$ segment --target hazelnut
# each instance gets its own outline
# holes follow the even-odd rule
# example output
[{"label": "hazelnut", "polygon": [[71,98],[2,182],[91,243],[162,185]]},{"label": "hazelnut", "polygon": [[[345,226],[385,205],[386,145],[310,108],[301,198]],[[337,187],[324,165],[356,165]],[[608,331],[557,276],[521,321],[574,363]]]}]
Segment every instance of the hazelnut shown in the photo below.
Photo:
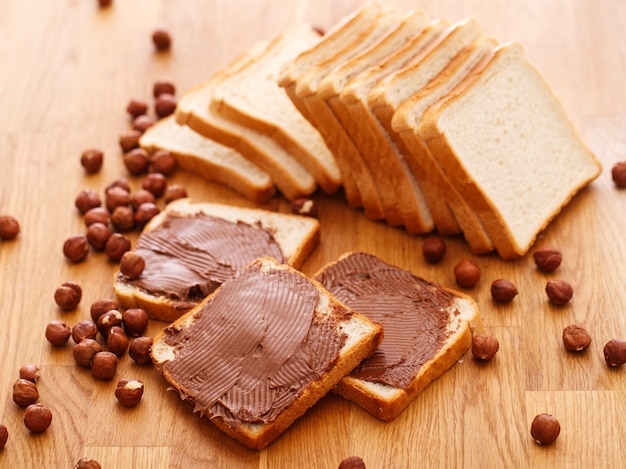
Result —
[{"label": "hazelnut", "polygon": [[531,423],[530,433],[535,442],[540,445],[548,445],[554,442],[558,438],[560,431],[560,425],[557,419],[553,416],[548,414],[543,413],[536,416]]},{"label": "hazelnut", "polygon": [[145,262],[143,258],[138,254],[132,251],[127,251],[122,257],[120,261],[120,270],[123,275],[130,280],[134,280],[140,277],[145,267]]},{"label": "hazelnut", "polygon": [[316,201],[310,198],[299,198],[292,201],[291,206],[291,213],[295,214],[313,217],[317,217],[317,213],[318,214]]},{"label": "hazelnut", "polygon": [[574,352],[583,351],[588,348],[591,342],[591,336],[587,330],[577,325],[569,325],[562,331],[562,339],[566,350]]},{"label": "hazelnut", "polygon": [[156,150],[152,155],[150,159],[150,171],[153,172],[160,173],[166,176],[172,175],[176,170],[177,164],[177,160],[176,156],[169,151],[165,150]]},{"label": "hazelnut", "polygon": [[149,337],[142,336],[134,339],[131,343],[129,349],[129,356],[139,365],[146,365],[152,363],[150,355],[151,349],[153,343],[153,339]]},{"label": "hazelnut", "polygon": [[73,326],[71,331],[73,342],[78,343],[85,339],[96,339],[98,331],[96,324],[91,320],[82,320]]},{"label": "hazelnut", "polygon": [[75,199],[75,207],[78,209],[80,213],[84,214],[91,209],[96,207],[100,207],[102,204],[100,197],[97,192],[92,189],[82,189]]},{"label": "hazelnut", "polygon": [[8,434],[8,429],[4,424],[0,424],[0,450],[4,449],[8,439],[9,433]]},{"label": "hazelnut", "polygon": [[90,367],[92,359],[96,353],[103,351],[102,346],[94,339],[86,338],[76,344],[73,348],[73,357],[77,364],[84,367]]},{"label": "hazelnut", "polygon": [[157,215],[160,213],[160,209],[158,207],[155,203],[145,202],[138,206],[137,210],[134,216],[134,220],[139,228],[143,228],[147,224]]},{"label": "hazelnut", "polygon": [[33,364],[28,364],[21,367],[19,371],[19,375],[21,379],[29,380],[34,383],[39,379],[40,375],[40,371],[39,367]]},{"label": "hazelnut", "polygon": [[114,261],[118,261],[122,258],[123,254],[131,249],[131,243],[129,239],[123,235],[119,233],[113,233],[107,241],[105,247],[105,251],[110,260]]},{"label": "hazelnut", "polygon": [[429,236],[424,242],[422,249],[422,253],[424,258],[428,263],[433,264],[440,262],[445,256],[447,251],[447,246],[445,241],[442,237],[436,236]]},{"label": "hazelnut", "polygon": [[131,192],[131,189],[130,184],[127,178],[122,177],[115,180],[108,185],[105,189],[105,194],[110,190],[116,187],[123,189],[129,193]]},{"label": "hazelnut", "polygon": [[135,118],[146,113],[148,110],[148,103],[145,101],[140,99],[132,98],[127,105],[126,110],[131,117]]},{"label": "hazelnut", "polygon": [[151,192],[144,189],[139,189],[132,195],[131,200],[132,205],[136,210],[142,203],[155,203],[156,199]]},{"label": "hazelnut", "polygon": [[339,465],[339,469],[365,469],[364,461],[360,457],[356,456],[352,456],[343,460]]},{"label": "hazelnut", "polygon": [[68,341],[71,335],[71,330],[69,326],[64,322],[59,320],[53,320],[47,325],[45,333],[46,338],[52,345],[57,346],[61,346],[65,345]]},{"label": "hazelnut", "polygon": [[95,460],[91,458],[85,457],[86,458],[81,458],[77,463],[75,467],[75,469],[101,469],[101,465]]},{"label": "hazelnut", "polygon": [[473,357],[482,361],[488,361],[494,358],[499,349],[499,342],[495,337],[485,334],[477,334],[473,336],[471,350]]},{"label": "hazelnut", "polygon": [[626,341],[616,339],[612,339],[605,344],[603,349],[605,360],[608,365],[612,367],[617,367],[626,364]]},{"label": "hazelnut", "polygon": [[91,368],[93,376],[102,380],[111,380],[115,375],[119,358],[112,352],[106,351],[101,351],[96,353],[95,353],[91,361]]},{"label": "hazelnut", "polygon": [[86,173],[91,174],[97,173],[101,168],[103,164],[104,155],[102,151],[99,149],[92,148],[94,149],[88,149],[83,151],[81,155],[80,161]]},{"label": "hazelnut", "polygon": [[16,238],[20,232],[20,227],[19,223],[15,217],[8,215],[0,215],[0,239],[5,240],[10,240]]},{"label": "hazelnut", "polygon": [[107,337],[112,327],[117,326],[122,326],[122,313],[118,310],[109,310],[100,316],[97,321],[97,327],[102,336]]},{"label": "hazelnut", "polygon": [[171,94],[167,93],[162,93],[156,98],[155,105],[155,112],[158,117],[161,118],[167,117],[175,112],[177,105],[177,100],[175,96]]},{"label": "hazelnut", "polygon": [[100,8],[104,8],[110,6],[113,2],[113,0],[97,0]]},{"label": "hazelnut", "polygon": [[119,143],[121,150],[125,153],[130,151],[135,148],[139,148],[139,140],[142,134],[141,132],[133,129],[127,131],[123,133],[119,136]]},{"label": "hazelnut", "polygon": [[146,172],[149,166],[149,162],[150,162],[148,154],[143,148],[137,147],[124,154],[123,159],[124,165],[129,173],[133,175],[139,175]]},{"label": "hazelnut", "polygon": [[138,337],[146,331],[148,324],[149,317],[145,310],[141,308],[128,308],[122,314],[122,318],[124,330],[129,336]]},{"label": "hazelnut", "polygon": [[26,379],[20,378],[13,384],[13,400],[18,406],[22,407],[26,407],[30,405],[35,403],[39,398],[39,393],[37,387],[35,383]]},{"label": "hazelnut", "polygon": [[52,414],[48,407],[38,403],[30,405],[26,408],[23,419],[26,427],[31,431],[37,433],[43,432],[48,429],[52,421]]},{"label": "hazelnut", "polygon": [[116,207],[123,206],[129,206],[131,201],[130,195],[130,191],[118,186],[114,186],[107,190],[105,196],[105,204],[108,211],[112,213]]},{"label": "hazelnut", "polygon": [[478,282],[481,275],[481,271],[478,265],[474,262],[470,260],[465,259],[456,264],[454,270],[454,274],[456,282],[458,285],[464,288],[470,288],[475,286]]},{"label": "hazelnut", "polygon": [[571,286],[567,281],[561,280],[555,280],[551,281],[548,281],[545,288],[546,293],[551,303],[555,305],[560,306],[567,304],[572,298],[573,294],[573,290]]},{"label": "hazelnut", "polygon": [[626,188],[626,161],[622,161],[617,163],[613,166],[611,171],[612,179],[615,184],[618,188]]},{"label": "hazelnut", "polygon": [[507,303],[513,300],[518,293],[516,286],[510,281],[505,279],[498,279],[492,283],[490,292],[492,297],[496,302],[503,303]]},{"label": "hazelnut", "polygon": [[144,392],[144,386],[142,382],[138,380],[121,379],[117,384],[115,392],[115,396],[122,405],[129,407],[135,407],[140,401]]},{"label": "hazelnut", "polygon": [[87,229],[86,236],[89,243],[94,249],[101,251],[105,249],[106,244],[111,236],[112,232],[108,226],[98,222],[90,225]]},{"label": "hazelnut", "polygon": [[129,341],[127,336],[122,327],[118,326],[113,326],[110,330],[107,337],[107,345],[110,351],[119,357],[124,355],[127,350],[129,345]]},{"label": "hazelnut", "polygon": [[153,85],[153,95],[156,99],[160,94],[166,93],[168,94],[175,95],[176,93],[176,89],[174,84],[168,81],[156,81]]},{"label": "hazelnut", "polygon": [[158,51],[165,51],[170,49],[172,40],[170,33],[164,29],[158,29],[153,32],[152,37],[152,41]]},{"label": "hazelnut", "polygon": [[534,252],[533,257],[536,265],[539,270],[543,272],[552,272],[561,265],[562,259],[562,255],[560,251],[554,248],[544,248]]},{"label": "hazelnut", "polygon": [[172,201],[188,197],[188,194],[186,190],[183,186],[176,184],[170,184],[166,189],[164,196],[164,200],[167,205]]},{"label": "hazelnut", "polygon": [[118,231],[123,232],[131,231],[135,226],[135,216],[134,212],[132,208],[128,206],[117,206],[113,211],[111,215],[112,224]]},{"label": "hazelnut", "polygon": [[155,123],[154,119],[144,114],[134,118],[131,124],[132,128],[142,133],[142,134],[150,127]]},{"label": "hazelnut", "polygon": [[142,188],[152,193],[157,199],[162,196],[165,192],[167,184],[166,178],[163,174],[159,173],[150,173],[143,179],[142,184]]},{"label": "hazelnut", "polygon": [[110,223],[110,212],[106,208],[102,207],[94,207],[86,212],[84,216],[84,220],[86,228],[95,223],[100,223],[106,226]]},{"label": "hazelnut", "polygon": [[63,249],[63,253],[66,258],[71,262],[76,263],[83,261],[87,257],[89,250],[89,243],[86,236],[83,234],[76,234],[71,236],[64,242]]},{"label": "hazelnut", "polygon": [[97,322],[99,317],[105,313],[111,310],[119,310],[120,306],[119,302],[115,299],[101,299],[103,300],[98,300],[93,303],[90,308],[90,313],[92,318],[94,322]]},{"label": "hazelnut", "polygon": [[64,311],[68,311],[76,308],[80,302],[82,297],[82,290],[79,284],[72,282],[65,282],[55,290],[54,299],[59,308]]}]

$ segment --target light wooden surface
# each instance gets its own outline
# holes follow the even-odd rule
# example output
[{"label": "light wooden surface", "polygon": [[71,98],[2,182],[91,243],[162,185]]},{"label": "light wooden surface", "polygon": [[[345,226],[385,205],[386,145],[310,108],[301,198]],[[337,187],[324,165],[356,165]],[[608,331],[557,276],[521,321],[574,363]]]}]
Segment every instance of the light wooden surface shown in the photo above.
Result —
[{"label": "light wooden surface", "polygon": [[[11,214],[20,220],[23,233],[14,241],[0,243],[0,420],[10,428],[9,442],[0,455],[0,467],[70,468],[84,455],[98,459],[104,468],[171,468],[203,467],[334,468],[349,455],[362,456],[368,468],[411,467],[623,467],[626,460],[626,368],[609,369],[603,361],[602,345],[611,338],[626,338],[626,191],[615,189],[610,176],[611,165],[626,158],[626,2],[619,0],[503,0],[389,1],[402,8],[423,7],[430,16],[457,20],[474,15],[498,41],[520,40],[564,104],[572,119],[605,166],[602,175],[570,204],[538,240],[536,247],[555,245],[563,251],[564,264],[550,276],[536,271],[531,256],[505,263],[494,256],[474,257],[460,238],[449,239],[447,259],[436,267],[425,264],[420,253],[423,239],[366,219],[362,213],[348,208],[341,194],[319,197],[322,243],[302,268],[308,275],[347,250],[364,250],[446,286],[454,286],[452,268],[463,257],[474,258],[484,271],[479,286],[469,291],[480,305],[487,331],[497,336],[502,346],[494,362],[479,365],[469,354],[422,393],[393,423],[382,423],[334,394],[325,397],[267,450],[251,452],[219,432],[211,423],[192,414],[151,367],[137,367],[127,356],[121,361],[117,377],[141,378],[147,387],[142,403],[135,409],[120,408],[113,395],[116,380],[102,383],[74,364],[70,346],[54,350],[43,337],[46,323],[60,318],[71,324],[88,317],[91,302],[112,296],[111,278],[116,267],[99,253],[76,265],[66,262],[60,249],[65,238],[85,229],[72,201],[83,187],[101,191],[111,181],[125,174],[116,140],[128,126],[125,105],[132,96],[150,98],[151,84],[160,78],[175,81],[180,93],[204,80],[255,41],[275,36],[296,18],[327,28],[359,5],[360,1],[248,0],[116,0],[111,8],[99,9],[95,0],[0,0],[0,213]],[[40,400],[51,408],[55,419],[46,433],[32,436],[22,424],[23,411],[12,402],[11,390],[21,364],[34,363],[41,367]],[[230,191],[179,171],[171,180],[185,185],[193,198],[252,205]],[[536,446],[529,433],[531,419],[540,412],[555,414],[562,424],[561,437],[550,447]],[[594,339],[588,352],[578,355],[564,352],[560,331],[571,322],[587,327]],[[81,283],[84,297],[76,312],[62,313],[53,302],[54,289],[68,279]],[[550,306],[544,292],[545,282],[555,277],[571,281],[575,292],[572,303],[562,308]],[[500,306],[490,301],[489,284],[498,277],[515,281],[521,294],[510,305]],[[98,175],[85,176],[78,161],[81,150],[94,146],[105,149],[105,166]],[[170,30],[175,40],[171,52],[156,55],[149,37],[158,25]],[[289,205],[277,198],[267,206],[286,212]],[[151,323],[150,335],[165,325]]]}]

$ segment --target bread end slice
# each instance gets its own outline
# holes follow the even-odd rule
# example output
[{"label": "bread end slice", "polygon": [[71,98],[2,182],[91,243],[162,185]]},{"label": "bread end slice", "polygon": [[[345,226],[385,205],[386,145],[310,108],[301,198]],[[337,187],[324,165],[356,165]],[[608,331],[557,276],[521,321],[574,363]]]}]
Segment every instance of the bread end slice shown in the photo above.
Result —
[{"label": "bread end slice", "polygon": [[[308,278],[298,271],[269,258],[255,260],[198,305],[156,336],[152,350],[152,357],[156,366],[181,397],[195,405],[194,411],[207,416],[217,427],[249,448],[262,449],[272,442],[376,348],[382,339],[382,327],[343,305],[319,283]],[[278,405],[273,418],[266,418],[267,414],[258,415],[256,409],[264,408],[264,382],[270,390],[281,380],[280,373],[288,375],[287,381],[294,391],[277,393],[284,405]],[[249,347],[251,353],[240,360],[230,360],[229,347],[239,347],[242,337],[255,336]],[[321,363],[313,375],[288,362],[294,358]],[[243,404],[233,397],[246,384],[254,390]],[[224,305],[235,305],[246,310],[230,319],[232,309],[223,312]],[[266,362],[277,363],[279,357],[289,356],[277,372]],[[237,323],[237,332],[218,324],[222,312],[225,324]],[[266,320],[265,329],[259,332],[256,321],[259,317]],[[197,378],[206,372],[212,377],[210,385]],[[337,345],[329,347],[333,352],[326,353],[326,338]],[[237,413],[236,406],[228,407],[228,402],[241,404],[243,411]],[[304,333],[304,342],[289,337]],[[269,413],[274,412],[275,398],[269,405]],[[203,346],[195,346],[198,342],[207,343],[210,350]],[[192,376],[184,373],[192,368],[196,371]],[[258,372],[259,368],[273,373]]]}]

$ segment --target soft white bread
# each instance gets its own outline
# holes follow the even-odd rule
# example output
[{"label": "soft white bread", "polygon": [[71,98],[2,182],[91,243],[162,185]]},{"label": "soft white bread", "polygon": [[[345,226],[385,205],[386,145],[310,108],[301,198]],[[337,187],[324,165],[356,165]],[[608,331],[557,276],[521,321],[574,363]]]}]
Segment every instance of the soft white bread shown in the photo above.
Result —
[{"label": "soft white bread", "polygon": [[478,216],[501,257],[508,260],[526,253],[538,235],[579,190],[600,174],[601,167],[597,159],[584,143],[556,97],[541,75],[529,61],[522,46],[514,43],[501,46],[483,68],[464,80],[447,96],[426,111],[418,132],[441,165],[449,178]]},{"label": "soft white bread", "polygon": [[269,445],[377,347],[382,337],[382,327],[341,304],[324,288],[298,271],[268,258],[256,260],[240,271],[201,303],[156,336],[151,351],[153,361],[167,381],[182,399],[194,405],[194,411],[208,417],[217,427],[249,448],[261,449]]},{"label": "soft white bread", "polygon": [[433,208],[433,219],[438,220],[442,211],[448,211],[447,217],[454,216],[468,244],[474,253],[483,254],[492,251],[494,247],[481,222],[455,187],[445,175],[426,145],[420,138],[417,132],[424,110],[447,94],[476,67],[483,66],[498,45],[494,39],[485,38],[459,52],[434,80],[400,105],[394,114],[392,120],[392,126],[396,135],[401,137],[395,141],[411,169],[421,184],[427,199]]},{"label": "soft white bread", "polygon": [[285,197],[291,200],[312,194],[316,189],[317,185],[313,177],[293,156],[288,153],[270,137],[235,122],[227,118],[220,113],[218,104],[212,102],[213,89],[218,86],[223,75],[229,73],[229,68],[219,72],[208,81],[185,93],[178,103],[176,111],[176,119],[178,123],[186,125],[200,134],[221,144],[232,148],[238,152],[269,175],[276,186]]},{"label": "soft white bread", "polygon": [[384,35],[372,45],[355,56],[353,50],[341,51],[311,70],[303,79],[310,75],[322,75],[329,70],[319,82],[316,91],[303,97],[299,97],[310,112],[316,126],[327,141],[329,148],[333,149],[336,159],[341,167],[346,168],[341,171],[353,178],[359,190],[365,214],[370,219],[385,219],[384,207],[376,184],[366,164],[349,136],[332,110],[331,100],[336,99],[344,85],[348,80],[362,71],[381,62],[387,56],[410,40],[423,29],[427,22],[426,14],[420,10],[407,15],[397,24],[393,22],[395,26],[389,29],[386,23],[379,30],[385,31]]},{"label": "soft white bread", "polygon": [[343,303],[373,320],[382,323],[385,332],[385,336],[378,350],[338,384],[335,391],[383,421],[390,421],[399,415],[421,391],[456,363],[471,346],[473,332],[482,328],[480,313],[475,302],[467,295],[433,284],[401,268],[387,264],[370,254],[356,252],[344,254],[336,261],[322,268],[314,277]]},{"label": "soft white bread", "polygon": [[178,167],[189,172],[200,175],[207,180],[217,182],[230,188],[256,203],[265,203],[275,194],[275,187],[269,175],[233,149],[220,144],[199,134],[187,126],[177,124],[173,115],[169,116],[158,121],[144,132],[140,139],[140,146],[150,152],[158,150],[167,150],[176,156]]},{"label": "soft white bread", "polygon": [[439,19],[431,22],[404,46],[394,52],[380,63],[363,71],[350,79],[339,94],[339,100],[330,101],[333,111],[355,144],[374,179],[379,191],[383,205],[387,223],[391,225],[403,225],[407,222],[418,222],[418,229],[413,231],[431,231],[433,227],[429,208],[424,195],[415,178],[401,177],[402,170],[391,171],[388,164],[394,164],[394,160],[387,162],[377,153],[375,134],[380,132],[367,100],[369,92],[381,78],[398,69],[435,39],[448,25],[447,21]]},{"label": "soft white bread", "polygon": [[298,111],[285,92],[277,83],[278,78],[282,65],[304,50],[309,49],[319,40],[319,35],[307,24],[297,23],[288,28],[271,42],[264,52],[256,57],[239,70],[223,78],[213,92],[213,100],[220,105],[220,112],[228,118],[234,121],[272,138],[303,165],[315,178],[321,189],[328,193],[334,193],[341,185],[341,175],[332,154],[319,133]]},{"label": "soft white bread", "polygon": [[[211,203],[191,203],[189,199],[181,199],[168,204],[165,209],[146,225],[135,247],[135,252],[146,257],[146,267],[138,280],[131,280],[118,272],[114,279],[114,290],[123,308],[141,307],[154,319],[171,322],[179,317],[203,298],[198,292],[209,292],[219,284],[221,276],[230,275],[239,268],[258,257],[274,254],[246,244],[246,238],[237,238],[241,235],[237,225],[244,224],[243,228],[260,230],[267,239],[268,246],[275,246],[274,250],[278,249],[285,263],[298,269],[319,243],[320,235],[319,222],[313,218],[258,209]],[[148,234],[170,226],[172,217],[192,218],[200,214],[221,220],[225,226],[218,231],[211,225],[204,225],[202,235],[190,231],[167,233],[168,245],[174,246],[167,251],[147,238]],[[186,298],[176,298],[173,294],[163,291],[152,291],[139,285],[163,284],[170,281],[173,275],[177,283],[188,277],[193,284],[183,284],[180,288],[190,295]],[[211,241],[202,241],[204,233],[217,232],[221,236],[212,236]],[[151,265],[145,252],[156,253],[155,264]],[[176,252],[180,261],[170,262],[172,258],[171,252]],[[204,265],[197,275],[200,264]],[[211,267],[217,263],[219,269]],[[213,275],[213,270],[221,273]]]}]

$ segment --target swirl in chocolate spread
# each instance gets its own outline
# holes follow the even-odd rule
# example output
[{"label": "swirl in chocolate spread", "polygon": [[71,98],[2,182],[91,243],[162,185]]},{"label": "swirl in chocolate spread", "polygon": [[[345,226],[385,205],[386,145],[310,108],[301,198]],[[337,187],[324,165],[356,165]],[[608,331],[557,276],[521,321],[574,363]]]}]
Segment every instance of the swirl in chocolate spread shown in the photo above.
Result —
[{"label": "swirl in chocolate spread", "polygon": [[405,388],[423,364],[432,359],[448,336],[447,330],[450,320],[449,308],[453,299],[453,294],[405,270],[386,264],[374,256],[363,253],[355,253],[332,265],[317,276],[318,280],[343,303],[373,320],[383,324],[384,336],[381,346],[350,375],[356,378],[392,385],[401,388]]},{"label": "swirl in chocolate spread", "polygon": [[320,291],[302,275],[286,269],[264,270],[257,261],[236,274],[234,278],[224,283],[219,291],[199,307],[190,326],[182,329],[171,326],[165,330],[166,342],[175,348],[175,359],[164,364],[164,370],[175,380],[183,398],[192,398],[195,402],[195,410],[211,418],[222,417],[227,424],[235,425],[241,422],[272,422],[277,415],[300,395],[305,386],[321,377],[336,361],[346,339],[336,321],[349,310],[322,320],[314,314]]},{"label": "swirl in chocolate spread", "polygon": [[164,296],[171,300],[181,309],[188,309],[207,296],[239,269],[256,259],[262,257],[271,257],[282,263],[284,259],[282,251],[270,232],[260,227],[240,222],[232,222],[205,214],[201,213],[191,216],[181,216],[174,214],[168,214],[166,219],[158,228],[142,233],[139,239],[136,252],[143,257],[146,265],[141,277],[135,280],[129,280],[120,275],[120,279],[153,295]]}]

